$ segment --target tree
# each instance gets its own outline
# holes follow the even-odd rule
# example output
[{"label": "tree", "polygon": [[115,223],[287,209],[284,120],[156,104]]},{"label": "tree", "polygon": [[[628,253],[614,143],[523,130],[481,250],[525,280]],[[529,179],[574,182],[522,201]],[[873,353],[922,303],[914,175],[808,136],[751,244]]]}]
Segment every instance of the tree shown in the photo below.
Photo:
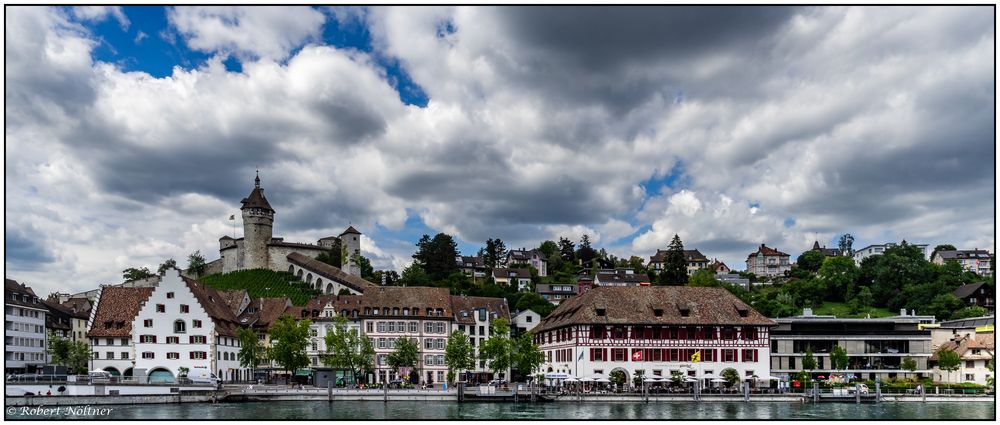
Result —
[{"label": "tree", "polygon": [[958,370],[961,362],[960,356],[952,350],[945,348],[939,350],[938,355],[938,365],[940,369],[949,372],[949,379],[950,377],[950,373]]},{"label": "tree", "polygon": [[849,257],[853,258],[854,252],[852,245],[854,241],[854,237],[851,234],[847,233],[840,237],[838,244],[838,247],[842,256]]},{"label": "tree", "polygon": [[832,369],[837,370],[846,369],[848,365],[849,359],[845,349],[839,344],[834,346],[832,350],[831,349],[830,360]]},{"label": "tree", "polygon": [[445,350],[444,360],[448,370],[448,382],[454,382],[457,372],[468,370],[475,367],[475,354],[468,337],[463,331],[454,330],[449,336]]},{"label": "tree", "polygon": [[159,266],[157,270],[157,274],[161,276],[165,275],[166,271],[171,268],[176,268],[177,266],[175,259],[170,258],[165,261],[161,264]]},{"label": "tree", "polygon": [[366,280],[376,282],[376,277],[374,273],[374,269],[369,260],[358,252],[356,252],[350,257],[358,267],[361,273],[361,277]]},{"label": "tree", "polygon": [[[412,368],[415,367],[419,359],[419,349],[418,344],[415,339],[405,337],[396,339],[394,351],[387,356],[387,363],[395,370],[397,374],[401,373],[401,368],[410,368],[412,374]],[[406,379],[411,379],[417,375],[409,375]]]},{"label": "tree", "polygon": [[968,306],[959,310],[953,314],[952,319],[961,319],[986,316],[988,314],[988,310],[980,306]]},{"label": "tree", "polygon": [[570,240],[566,238],[560,237],[559,240],[559,249],[560,255],[563,261],[568,263],[575,264],[575,244]]},{"label": "tree", "polygon": [[833,301],[842,301],[848,299],[850,295],[848,291],[856,281],[859,271],[851,257],[826,257],[817,270],[819,279],[825,284],[827,291],[826,299]]},{"label": "tree", "polygon": [[532,310],[544,317],[548,316],[549,313],[555,309],[555,306],[536,292],[526,292],[520,295],[514,307],[516,311]]},{"label": "tree", "polygon": [[930,256],[930,258],[934,258],[935,254],[941,251],[954,251],[958,249],[953,245],[949,244],[940,244],[942,245],[937,245],[933,250]]},{"label": "tree", "polygon": [[509,335],[509,324],[507,320],[502,317],[493,321],[491,327],[492,333],[489,339],[482,343],[479,352],[480,358],[486,361],[487,367],[497,375],[510,369],[513,365],[513,345]]},{"label": "tree", "polygon": [[532,334],[526,332],[513,339],[513,349],[514,353],[513,364],[513,368],[518,371],[521,375],[529,376],[540,367],[544,360],[544,355],[540,350],[538,346],[534,344]]},{"label": "tree", "polygon": [[320,261],[329,265],[339,268],[343,266],[342,257],[343,251],[341,239],[339,238],[334,238],[330,248],[321,252],[317,255],[316,260]]},{"label": "tree", "polygon": [[270,357],[291,375],[298,369],[309,365],[309,359],[306,353],[309,342],[310,331],[309,330],[311,322],[307,319],[297,322],[291,315],[283,315],[270,328],[271,340],[271,347],[269,351]]},{"label": "tree", "polygon": [[991,358],[987,364],[987,368],[991,374],[986,377],[987,385],[991,387],[995,387],[995,377],[993,376],[995,371],[995,358]]},{"label": "tree", "polygon": [[817,363],[814,357],[813,352],[810,345],[807,349],[806,354],[802,361],[803,369],[808,370],[813,370],[817,368]]},{"label": "tree", "polygon": [[487,268],[492,269],[497,268],[506,255],[507,251],[505,243],[499,238],[492,238],[487,239],[485,247],[480,252],[484,259],[484,262]]},{"label": "tree", "polygon": [[625,383],[627,378],[626,374],[623,370],[619,369],[615,369],[609,374],[608,378],[611,383],[617,387],[621,388]]},{"label": "tree", "polygon": [[237,355],[239,361],[242,368],[251,368],[251,376],[256,376],[255,369],[262,361],[266,357],[266,349],[260,341],[256,332],[249,328],[241,327],[237,331],[237,338],[240,345],[240,349]]},{"label": "tree", "polygon": [[70,372],[80,373],[86,370],[88,362],[92,357],[89,345],[81,341],[72,341],[58,336],[50,331],[47,338],[48,342],[44,352],[52,357],[51,362],[53,364],[67,366]]},{"label": "tree", "polygon": [[343,369],[351,371],[354,383],[358,382],[358,376],[363,376],[364,371],[374,369],[374,362],[375,352],[370,339],[355,329],[349,329],[347,317],[338,315],[333,321],[333,329],[329,330],[325,336],[326,352],[321,358],[324,364],[332,368]]},{"label": "tree", "polygon": [[645,371],[642,369],[637,369],[634,371],[633,382],[633,386],[637,388],[642,388],[644,381],[645,375]]},{"label": "tree", "polygon": [[944,293],[936,296],[931,300],[929,304],[917,309],[921,314],[932,315],[939,319],[943,320],[951,317],[957,311],[963,308],[965,304],[951,293]]},{"label": "tree", "polygon": [[810,278],[791,282],[786,286],[797,301],[796,304],[800,306],[817,306],[821,305],[828,291],[826,285],[818,279]]},{"label": "tree", "polygon": [[687,286],[698,287],[716,287],[721,285],[715,278],[715,274],[713,271],[706,269],[700,269],[691,275],[687,282]]},{"label": "tree", "polygon": [[810,250],[801,254],[796,261],[798,268],[805,270],[811,273],[817,272],[823,264],[825,258],[826,258],[822,252],[815,250]]},{"label": "tree", "polygon": [[581,238],[580,244],[576,252],[576,258],[583,263],[587,263],[591,261],[599,255],[592,247],[589,235],[585,234]]},{"label": "tree", "polygon": [[122,271],[124,281],[131,281],[143,279],[148,278],[154,276],[147,267],[137,268],[127,268]]},{"label": "tree", "polygon": [[200,249],[189,255],[188,262],[187,270],[193,273],[199,277],[204,273],[207,265],[205,258],[200,254]]},{"label": "tree", "polygon": [[439,233],[432,239],[426,234],[421,237],[417,244],[418,250],[413,256],[417,263],[421,265],[429,276],[434,281],[441,281],[446,279],[451,274],[459,270],[458,265],[455,260],[458,255],[458,247],[452,236],[444,233]]},{"label": "tree", "polygon": [[907,356],[902,359],[900,366],[901,370],[906,370],[912,373],[917,369],[917,363],[911,356]]},{"label": "tree", "polygon": [[664,269],[660,276],[660,285],[684,285],[688,282],[687,263],[684,254],[684,246],[679,236],[676,233],[668,247],[668,252],[665,261]]},{"label": "tree", "polygon": [[722,371],[721,376],[726,382],[727,385],[731,387],[736,384],[740,381],[740,376],[737,370],[733,368],[727,368]]},{"label": "tree", "polygon": [[403,269],[401,276],[398,282],[403,286],[429,286],[431,282],[431,279],[422,266],[416,262]]},{"label": "tree", "polygon": [[559,249],[559,245],[555,242],[550,240],[546,240],[539,245],[538,250],[540,252],[547,258],[551,257],[553,255],[558,253]]}]

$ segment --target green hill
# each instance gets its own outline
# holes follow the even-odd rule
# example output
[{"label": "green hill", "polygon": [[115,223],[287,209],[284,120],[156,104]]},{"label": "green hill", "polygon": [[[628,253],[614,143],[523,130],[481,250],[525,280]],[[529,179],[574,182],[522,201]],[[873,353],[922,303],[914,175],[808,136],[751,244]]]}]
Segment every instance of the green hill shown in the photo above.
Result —
[{"label": "green hill", "polygon": [[266,269],[251,269],[222,274],[214,274],[201,277],[199,281],[218,289],[241,289],[246,290],[251,298],[264,297],[288,297],[294,305],[299,306],[303,305],[310,299],[320,293],[313,289],[307,284],[301,281],[292,274],[287,272],[278,272]]}]

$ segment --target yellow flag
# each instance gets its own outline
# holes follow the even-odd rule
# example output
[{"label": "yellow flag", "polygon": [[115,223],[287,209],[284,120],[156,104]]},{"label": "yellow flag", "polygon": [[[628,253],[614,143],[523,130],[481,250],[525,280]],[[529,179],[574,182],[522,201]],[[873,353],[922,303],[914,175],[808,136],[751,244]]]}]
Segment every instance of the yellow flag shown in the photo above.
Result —
[{"label": "yellow flag", "polygon": [[697,351],[691,355],[691,362],[695,363],[700,362],[701,358],[701,354],[700,351]]}]

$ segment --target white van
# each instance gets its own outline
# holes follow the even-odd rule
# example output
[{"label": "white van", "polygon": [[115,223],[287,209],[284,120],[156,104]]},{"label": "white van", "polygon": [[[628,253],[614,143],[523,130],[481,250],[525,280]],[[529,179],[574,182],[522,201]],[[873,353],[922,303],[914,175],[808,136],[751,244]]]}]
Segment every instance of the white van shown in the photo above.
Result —
[{"label": "white van", "polygon": [[111,379],[112,375],[108,371],[100,370],[91,370],[88,374],[91,381],[107,381]]},{"label": "white van", "polygon": [[218,377],[210,371],[206,369],[193,369],[188,371],[185,377],[193,383],[198,384],[210,384],[214,386],[218,385],[219,381]]}]

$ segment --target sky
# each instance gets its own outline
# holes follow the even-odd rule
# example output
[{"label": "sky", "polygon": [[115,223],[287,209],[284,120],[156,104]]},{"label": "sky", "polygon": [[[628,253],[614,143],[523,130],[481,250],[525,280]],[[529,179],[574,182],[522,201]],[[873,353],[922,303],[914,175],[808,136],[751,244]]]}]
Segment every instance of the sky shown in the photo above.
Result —
[{"label": "sky", "polygon": [[856,247],[899,241],[995,249],[995,27],[993,7],[678,7],[206,7],[6,6],[5,11],[5,276],[31,285],[37,293],[76,292],[119,281],[124,267],[155,267],[169,257],[184,265],[191,251],[216,260],[221,235],[242,236],[238,202],[250,192],[257,169],[275,215],[274,236],[309,243],[354,226],[363,233],[362,250],[378,270],[407,267],[420,235],[444,232],[455,236],[463,254],[473,255],[487,238],[502,238],[509,248],[534,247],[544,240],[589,235],[595,246],[619,257],[649,257],[678,234],[686,245],[739,270],[762,242],[797,257],[815,242],[833,247],[842,233],[854,234]]}]

